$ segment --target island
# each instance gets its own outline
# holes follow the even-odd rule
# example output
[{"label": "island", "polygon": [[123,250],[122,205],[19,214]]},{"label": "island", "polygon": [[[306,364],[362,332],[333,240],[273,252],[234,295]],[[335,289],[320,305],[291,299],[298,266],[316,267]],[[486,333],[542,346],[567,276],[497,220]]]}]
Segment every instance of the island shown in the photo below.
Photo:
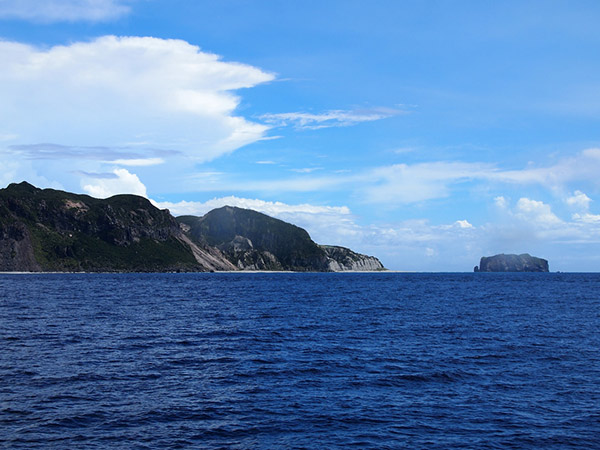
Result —
[{"label": "island", "polygon": [[516,254],[500,254],[488,257],[482,257],[480,261],[480,265],[474,267],[474,272],[549,272],[549,268],[548,261],[544,259],[532,256],[527,253],[518,255]]},{"label": "island", "polygon": [[201,217],[189,216],[173,217],[168,210],[160,210],[144,197],[133,195],[117,195],[104,200],[53,189],[39,189],[25,181],[0,190],[0,272],[160,272],[183,271],[196,272],[249,270],[337,272],[342,271],[373,271],[386,269],[376,257],[359,254],[343,247],[319,245],[313,241],[306,230],[256,211],[227,206],[213,210]]}]

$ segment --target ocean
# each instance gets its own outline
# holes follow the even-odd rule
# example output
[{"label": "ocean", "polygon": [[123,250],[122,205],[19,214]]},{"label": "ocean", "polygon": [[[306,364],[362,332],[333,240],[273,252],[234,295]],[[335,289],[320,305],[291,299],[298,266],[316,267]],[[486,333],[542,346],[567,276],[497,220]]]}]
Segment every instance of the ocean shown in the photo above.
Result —
[{"label": "ocean", "polygon": [[1,274],[0,284],[0,449],[561,449],[600,449],[600,274],[526,273],[499,274],[483,273],[429,274],[375,273],[216,273],[202,274]]}]

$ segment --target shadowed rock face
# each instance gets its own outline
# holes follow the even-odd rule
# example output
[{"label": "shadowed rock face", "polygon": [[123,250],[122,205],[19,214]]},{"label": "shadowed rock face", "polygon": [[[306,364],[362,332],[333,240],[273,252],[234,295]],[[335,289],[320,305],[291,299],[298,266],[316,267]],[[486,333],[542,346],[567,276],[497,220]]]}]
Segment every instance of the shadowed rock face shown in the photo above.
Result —
[{"label": "shadowed rock face", "polygon": [[514,254],[500,254],[489,257],[483,257],[481,258],[479,267],[475,266],[474,271],[477,272],[549,272],[548,261],[544,259],[525,254],[518,255]]}]

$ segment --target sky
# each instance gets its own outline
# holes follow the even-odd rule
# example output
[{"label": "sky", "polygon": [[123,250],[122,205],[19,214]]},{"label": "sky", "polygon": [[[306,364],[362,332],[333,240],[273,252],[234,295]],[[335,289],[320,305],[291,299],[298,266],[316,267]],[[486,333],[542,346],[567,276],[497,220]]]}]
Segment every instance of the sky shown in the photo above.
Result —
[{"label": "sky", "polygon": [[120,193],[140,194],[175,215],[201,215],[224,204],[254,209],[306,228],[317,243],[345,246],[379,258],[388,269],[406,271],[472,271],[481,257],[502,253],[527,253],[550,260],[550,271],[600,271],[600,1],[514,0],[491,2],[460,0],[0,0],[0,187],[25,180],[41,188],[53,188],[105,198]]}]

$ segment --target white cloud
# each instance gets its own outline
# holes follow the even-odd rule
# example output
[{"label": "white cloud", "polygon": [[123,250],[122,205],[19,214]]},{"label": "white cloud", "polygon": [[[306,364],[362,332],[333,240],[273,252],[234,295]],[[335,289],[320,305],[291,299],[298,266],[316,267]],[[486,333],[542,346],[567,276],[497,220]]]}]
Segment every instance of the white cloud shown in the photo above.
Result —
[{"label": "white cloud", "polygon": [[467,229],[473,228],[473,225],[466,220],[457,220],[455,223],[456,226],[460,228]]},{"label": "white cloud", "polygon": [[289,169],[292,171],[298,173],[311,173],[318,170],[322,170],[322,168],[318,167],[313,167],[309,168],[303,168]]},{"label": "white cloud", "polygon": [[497,207],[501,209],[506,209],[508,205],[508,203],[505,197],[501,196],[499,196],[494,198],[494,202],[496,206]]},{"label": "white cloud", "polygon": [[418,149],[415,147],[402,147],[400,148],[394,149],[392,152],[396,154],[401,155],[413,152],[414,152]]},{"label": "white cloud", "polygon": [[[587,149],[572,157],[562,159],[552,166],[536,168],[527,168],[520,170],[503,170],[494,165],[474,162],[432,162],[409,165],[400,164],[374,169],[362,174],[364,185],[360,187],[368,201],[391,204],[406,204],[451,196],[453,188],[463,183],[470,182],[520,184],[518,185],[538,184],[553,191],[562,191],[567,184],[575,182],[580,183],[586,182],[600,186],[600,179],[597,175],[600,171],[600,149]],[[567,202],[572,205],[578,204],[582,206],[589,202],[581,191],[577,191]],[[501,208],[506,206],[506,199],[497,196],[496,205]]]},{"label": "white cloud", "polygon": [[573,214],[570,220],[561,219],[552,210],[551,205],[543,202],[524,197],[518,200],[513,209],[506,201],[504,207],[499,211],[504,215],[499,217],[498,223],[485,225],[488,232],[506,242],[512,241],[529,243],[538,242],[543,242],[547,244],[556,243],[598,243],[600,230],[600,215],[596,215],[586,212]]},{"label": "white cloud", "polygon": [[586,194],[578,190],[576,190],[571,197],[566,198],[566,203],[570,206],[575,208],[581,211],[588,211],[591,200]]},{"label": "white cloud", "polygon": [[541,201],[532,200],[527,198],[520,198],[517,203],[516,208],[516,216],[532,225],[546,228],[562,224],[562,222],[552,211],[550,205],[546,204]]},{"label": "white cloud", "polygon": [[575,213],[571,218],[577,222],[579,222],[587,224],[600,224],[600,215],[593,214],[589,213]]},{"label": "white cloud", "polygon": [[161,158],[146,158],[144,159],[119,159],[111,161],[106,161],[109,163],[118,165],[131,166],[150,166],[164,164],[165,160]]},{"label": "white cloud", "polygon": [[349,215],[350,211],[346,206],[339,207],[321,206],[306,204],[291,205],[280,202],[271,202],[258,199],[254,199],[242,198],[234,196],[226,196],[228,197],[214,198],[205,202],[199,202],[183,201],[175,203],[169,202],[154,202],[159,208],[167,208],[175,215],[196,215],[201,216],[213,209],[225,206],[233,206],[258,211],[273,217],[281,217],[282,215],[298,213],[319,215],[317,214],[334,214]]},{"label": "white cloud", "polygon": [[575,181],[588,181],[596,184],[600,181],[597,175],[600,171],[600,149],[596,148],[591,148],[583,151],[576,155],[559,160],[556,164],[546,167],[530,168],[519,170],[498,170],[489,174],[486,178],[492,181],[497,181],[509,183],[528,184],[539,184],[554,189],[561,187],[567,183]]},{"label": "white cloud", "polygon": [[[110,152],[126,148],[132,155],[113,159],[142,159],[157,157],[162,152],[179,153],[205,162],[262,138],[268,127],[234,115],[240,99],[231,92],[269,81],[275,77],[249,65],[223,61],[216,55],[203,52],[197,47],[181,40],[170,40],[146,37],[126,37],[104,36],[92,41],[40,49],[20,43],[0,41],[0,58],[3,62],[0,78],[0,121],[3,125],[3,134],[20,136],[11,149],[17,151],[28,146],[30,156],[40,144],[81,149],[81,157],[87,149],[102,147],[109,150],[104,159],[111,158]],[[139,137],[138,142],[130,142],[135,135]]]},{"label": "white cloud", "polygon": [[15,18],[40,22],[63,22],[86,21],[96,22],[99,21],[106,21],[118,18],[130,12],[130,8],[121,0],[0,0],[0,18]]},{"label": "white cloud", "polygon": [[366,174],[366,178],[370,181],[364,186],[360,186],[366,201],[393,205],[411,203],[446,197],[451,194],[450,185],[474,179],[484,177],[493,171],[493,166],[479,163],[445,162],[434,162],[410,165],[400,164],[375,169]]},{"label": "white cloud", "polygon": [[377,108],[366,110],[353,110],[349,111],[339,110],[333,110],[318,114],[301,112],[282,113],[274,114],[265,114],[259,117],[270,125],[279,127],[292,125],[299,129],[317,129],[333,127],[342,127],[355,125],[359,123],[379,120],[391,117],[402,113],[402,111],[388,108]]},{"label": "white cloud", "polygon": [[116,169],[113,171],[114,177],[107,177],[105,176],[95,177],[91,174],[87,174],[88,179],[92,180],[82,186],[84,191],[93,197],[100,198],[105,198],[120,194],[132,194],[147,197],[146,187],[139,179],[136,175],[131,173],[125,169]]}]

